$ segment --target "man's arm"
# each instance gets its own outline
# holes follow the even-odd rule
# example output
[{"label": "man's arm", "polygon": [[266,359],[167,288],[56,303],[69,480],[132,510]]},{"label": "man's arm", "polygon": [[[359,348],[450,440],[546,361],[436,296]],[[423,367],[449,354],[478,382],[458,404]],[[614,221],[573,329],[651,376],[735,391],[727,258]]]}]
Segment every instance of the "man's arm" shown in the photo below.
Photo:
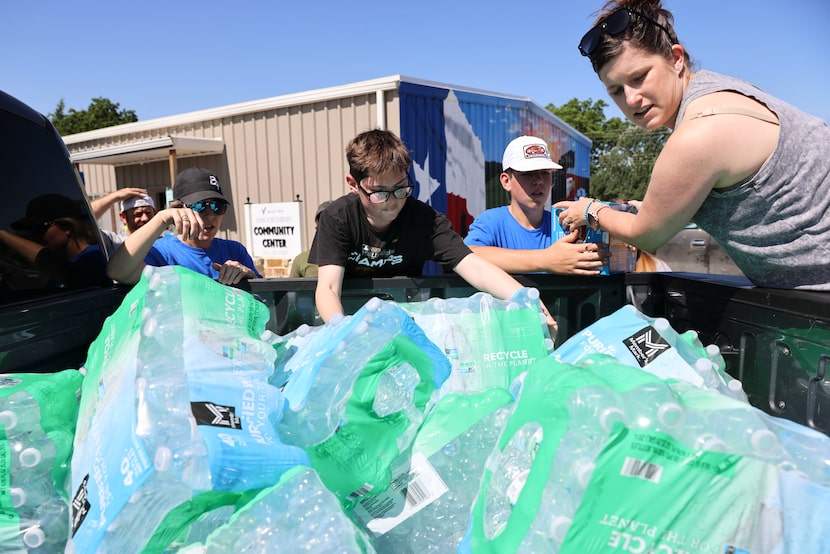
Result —
[{"label": "man's arm", "polygon": [[137,283],[145,266],[144,260],[156,239],[171,224],[175,226],[175,234],[179,236],[181,240],[193,239],[197,238],[204,225],[200,215],[187,208],[172,208],[159,211],[144,225],[126,237],[123,243],[116,250],[111,257],[107,265],[107,275],[112,279],[125,284],[133,284]]},{"label": "man's arm", "polygon": [[127,187],[107,194],[90,202],[94,215],[95,219],[100,219],[115,203],[134,197],[144,197],[149,195],[146,189],[134,187]]},{"label": "man's arm", "polygon": [[317,285],[315,293],[315,301],[318,312],[325,323],[328,322],[335,314],[344,314],[341,299],[342,284],[345,272],[345,267],[336,265],[321,265],[318,270]]}]

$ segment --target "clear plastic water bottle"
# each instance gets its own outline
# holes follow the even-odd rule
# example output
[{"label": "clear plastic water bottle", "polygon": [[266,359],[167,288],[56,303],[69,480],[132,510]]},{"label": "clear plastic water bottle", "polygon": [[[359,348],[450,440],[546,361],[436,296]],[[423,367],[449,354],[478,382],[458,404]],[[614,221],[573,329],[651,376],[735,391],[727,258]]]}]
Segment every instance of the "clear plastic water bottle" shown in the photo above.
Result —
[{"label": "clear plastic water bottle", "polygon": [[11,472],[22,472],[31,476],[51,473],[56,463],[67,463],[71,449],[72,434],[67,430],[61,429],[45,433],[38,426],[25,433],[17,434],[7,441],[12,457],[10,463]]},{"label": "clear plastic water bottle", "polygon": [[558,552],[572,523],[573,519],[582,497],[585,491],[577,485],[575,479],[549,480],[542,494],[537,514],[516,552]]},{"label": "clear plastic water bottle", "polygon": [[632,427],[657,431],[668,432],[683,425],[685,421],[685,411],[668,386],[662,383],[652,382],[636,388],[624,395],[624,402],[629,415],[629,423]]},{"label": "clear plastic water bottle", "polygon": [[9,494],[11,499],[12,507],[21,512],[43,504],[52,498],[59,496],[51,477],[49,474],[41,474],[31,475],[23,470],[10,475],[10,481]]},{"label": "clear plastic water bottle", "polygon": [[747,395],[743,388],[741,381],[735,379],[731,379],[727,381],[725,394],[726,394],[743,402],[750,403]]},{"label": "clear plastic water bottle", "polygon": [[287,403],[279,429],[281,440],[286,444],[306,447],[320,444],[330,437],[343,421],[345,406],[356,380],[368,362],[389,345],[393,338],[399,335],[409,335],[410,329],[416,327],[400,308],[376,298],[372,298],[354,315],[335,323],[330,322],[326,324],[327,329],[311,336],[309,341],[296,353],[290,362],[291,374],[283,390]]},{"label": "clear plastic water bottle", "polygon": [[404,362],[388,369],[381,375],[378,383],[372,407],[374,412],[380,417],[385,417],[402,409],[413,402],[415,389],[420,382],[420,377],[416,369],[408,363]]},{"label": "clear plastic water bottle", "polygon": [[69,537],[69,525],[70,521],[68,503],[62,499],[57,497],[49,500],[36,509],[32,519],[21,523],[22,541],[30,553],[62,552]]},{"label": "clear plastic water bottle", "polygon": [[366,534],[357,528],[343,511],[337,498],[324,487],[314,471],[309,468],[291,472],[276,486],[266,489],[240,510],[233,523],[222,527],[210,535],[205,544],[199,551],[208,554],[223,554],[231,552],[338,552],[345,554],[374,552],[371,542]]},{"label": "clear plastic water bottle", "polygon": [[720,410],[712,429],[717,429],[720,437],[734,452],[773,463],[777,462],[781,454],[777,435],[769,426],[767,422],[769,417],[759,410],[748,406],[740,405],[734,408]]},{"label": "clear plastic water bottle", "polygon": [[573,425],[585,429],[591,433],[607,436],[617,423],[625,423],[627,419],[626,414],[626,406],[623,400],[618,394],[604,386],[584,387],[576,391],[569,397],[566,405],[569,414],[569,418]]},{"label": "clear plastic water bottle", "polygon": [[115,520],[110,523],[102,541],[96,552],[104,554],[136,553],[140,552],[158,526],[169,512],[193,496],[193,491],[178,478],[169,472],[154,472],[150,476],[123,507]]},{"label": "clear plastic water bottle", "polygon": [[[408,530],[408,540],[412,553],[455,552],[461,542],[468,527],[471,508],[477,497],[485,465],[514,407],[513,402],[503,407],[492,411],[429,457],[429,461],[448,489],[445,493],[398,526]],[[462,411],[477,401],[473,399],[466,402],[459,402],[457,408]]]},{"label": "clear plastic water bottle", "polygon": [[530,471],[538,444],[543,440],[542,426],[535,422],[529,422],[518,429],[501,452],[494,451],[487,462],[487,468],[493,472],[486,496],[486,502],[484,508],[484,523],[485,535],[489,540],[499,535],[506,526],[515,505],[520,495]]},{"label": "clear plastic water bottle", "polygon": [[34,427],[40,427],[40,409],[36,400],[32,397],[30,393],[24,390],[19,390],[7,396],[0,398],[0,423],[3,427],[7,438],[12,437],[17,434],[27,432]]},{"label": "clear plastic water bottle", "polygon": [[348,368],[356,369],[348,361],[350,354],[346,349],[345,343],[341,343],[336,347],[340,350],[334,353],[317,367],[316,375],[306,400],[300,405],[286,409],[279,427],[280,438],[284,443],[304,447],[321,443],[331,436],[339,425],[341,421],[347,396],[357,375]]}]

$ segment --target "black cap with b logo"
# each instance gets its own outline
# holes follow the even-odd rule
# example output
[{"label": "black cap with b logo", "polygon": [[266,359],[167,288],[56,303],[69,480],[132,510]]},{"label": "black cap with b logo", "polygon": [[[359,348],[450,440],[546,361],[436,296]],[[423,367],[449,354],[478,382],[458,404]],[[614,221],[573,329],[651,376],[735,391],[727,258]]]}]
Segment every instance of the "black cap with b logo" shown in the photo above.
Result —
[{"label": "black cap with b logo", "polygon": [[173,190],[173,195],[175,199],[182,201],[187,206],[199,201],[216,198],[228,201],[223,194],[217,177],[215,173],[207,169],[201,168],[189,168],[181,172],[177,175]]}]

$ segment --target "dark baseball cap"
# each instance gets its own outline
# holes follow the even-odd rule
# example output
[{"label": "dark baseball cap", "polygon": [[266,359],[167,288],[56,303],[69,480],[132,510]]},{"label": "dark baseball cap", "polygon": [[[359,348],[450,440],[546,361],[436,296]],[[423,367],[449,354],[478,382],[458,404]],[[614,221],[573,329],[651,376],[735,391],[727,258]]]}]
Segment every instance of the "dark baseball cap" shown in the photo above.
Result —
[{"label": "dark baseball cap", "polygon": [[79,219],[88,216],[80,200],[75,200],[60,194],[50,193],[38,196],[32,199],[27,205],[25,217],[11,223],[11,227],[17,230],[29,229],[60,218],[67,217]]},{"label": "dark baseball cap", "polygon": [[222,193],[218,178],[214,172],[210,170],[202,168],[188,168],[179,173],[176,178],[173,190],[173,197],[187,205],[203,200],[218,198],[229,202]]}]

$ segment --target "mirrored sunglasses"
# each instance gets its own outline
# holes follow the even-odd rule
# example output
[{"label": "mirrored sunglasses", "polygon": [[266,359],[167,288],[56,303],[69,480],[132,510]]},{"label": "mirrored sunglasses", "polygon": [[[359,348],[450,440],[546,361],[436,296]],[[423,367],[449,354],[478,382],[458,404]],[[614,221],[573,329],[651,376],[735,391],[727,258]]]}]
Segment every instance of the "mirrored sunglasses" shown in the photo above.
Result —
[{"label": "mirrored sunglasses", "polygon": [[222,215],[227,211],[228,203],[222,200],[212,199],[207,200],[202,200],[186,206],[195,212],[202,213],[209,209],[216,215]]}]

